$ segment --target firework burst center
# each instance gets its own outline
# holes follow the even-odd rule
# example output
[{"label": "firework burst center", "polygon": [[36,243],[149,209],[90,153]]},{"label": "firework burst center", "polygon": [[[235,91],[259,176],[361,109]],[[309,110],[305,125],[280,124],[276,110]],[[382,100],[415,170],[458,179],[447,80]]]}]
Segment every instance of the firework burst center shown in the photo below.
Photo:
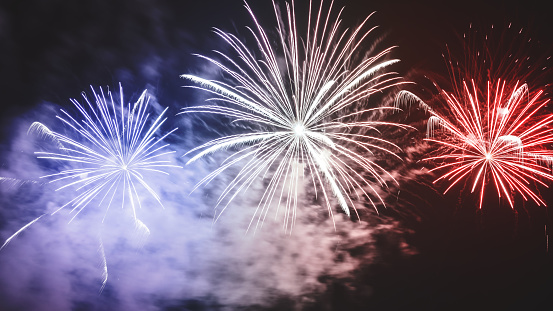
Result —
[{"label": "firework burst center", "polygon": [[307,130],[303,124],[302,123],[298,123],[294,126],[293,130],[294,134],[299,137],[304,137],[307,131]]}]

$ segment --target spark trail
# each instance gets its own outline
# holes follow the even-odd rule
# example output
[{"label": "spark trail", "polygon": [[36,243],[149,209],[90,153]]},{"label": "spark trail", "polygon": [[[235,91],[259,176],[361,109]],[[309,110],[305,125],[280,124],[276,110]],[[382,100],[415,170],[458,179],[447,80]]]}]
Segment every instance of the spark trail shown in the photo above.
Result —
[{"label": "spark trail", "polygon": [[15,178],[7,177],[0,177],[0,184],[4,184],[8,185],[9,188],[18,188],[24,185],[29,184],[40,184],[40,183],[34,180],[23,180]]},{"label": "spark trail", "polygon": [[47,214],[44,214],[36,218],[22,227],[12,235],[8,238],[6,240],[0,248],[1,251],[5,246],[6,246],[16,237],[22,232],[40,219]]},{"label": "spark trail", "polygon": [[218,29],[213,31],[231,46],[231,53],[215,52],[219,59],[197,55],[218,67],[224,75],[223,80],[209,80],[188,73],[181,76],[195,84],[189,87],[201,89],[214,95],[214,103],[184,108],[181,113],[210,113],[232,118],[239,123],[247,124],[248,132],[216,138],[191,150],[186,154],[195,153],[187,163],[193,162],[210,154],[229,149],[234,151],[219,167],[199,182],[196,188],[209,182],[233,166],[241,168],[219,197],[216,206],[224,206],[215,221],[240,192],[245,192],[256,180],[263,179],[267,184],[248,229],[257,221],[255,229],[262,225],[270,207],[276,203],[275,218],[283,205],[285,231],[293,228],[301,189],[306,181],[313,185],[315,193],[321,193],[331,218],[333,217],[333,198],[349,217],[352,209],[357,213],[355,201],[365,195],[374,207],[384,202],[378,191],[379,186],[386,186],[386,180],[396,180],[375,161],[380,154],[399,158],[395,153],[400,147],[380,136],[382,127],[409,128],[405,125],[379,120],[376,116],[399,110],[394,107],[367,107],[366,102],[374,95],[402,83],[396,73],[386,70],[400,60],[389,58],[392,46],[376,52],[374,47],[364,55],[363,49],[376,27],[367,27],[370,14],[357,28],[342,30],[341,9],[338,14],[333,14],[333,1],[327,9],[321,0],[318,10],[310,1],[307,25],[307,36],[301,37],[297,29],[298,20],[293,3],[286,3],[285,14],[280,14],[281,8],[273,2],[278,34],[274,41],[266,32],[246,2],[245,6],[253,21],[253,27],[248,29],[256,44],[253,49],[232,34]]}]

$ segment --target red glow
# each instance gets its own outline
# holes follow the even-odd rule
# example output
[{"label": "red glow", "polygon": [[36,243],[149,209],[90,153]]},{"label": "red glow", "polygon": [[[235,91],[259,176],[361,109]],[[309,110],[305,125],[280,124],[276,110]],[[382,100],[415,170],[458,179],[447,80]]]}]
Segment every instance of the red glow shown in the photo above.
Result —
[{"label": "red glow", "polygon": [[482,208],[482,203],[487,188],[493,187],[499,197],[505,197],[513,209],[513,196],[518,193],[526,201],[530,199],[540,206],[546,204],[534,189],[537,183],[547,187],[546,181],[553,181],[550,166],[553,160],[553,152],[547,148],[553,143],[553,114],[547,113],[544,108],[549,101],[543,98],[543,90],[532,91],[527,84],[499,79],[479,84],[473,79],[462,81],[458,93],[441,92],[447,104],[442,111],[428,110],[431,115],[428,125],[427,141],[439,145],[438,154],[424,159],[438,163],[436,167],[431,170],[443,174],[433,182],[449,183],[445,193],[459,183],[468,182],[472,192],[479,192],[479,207]]}]

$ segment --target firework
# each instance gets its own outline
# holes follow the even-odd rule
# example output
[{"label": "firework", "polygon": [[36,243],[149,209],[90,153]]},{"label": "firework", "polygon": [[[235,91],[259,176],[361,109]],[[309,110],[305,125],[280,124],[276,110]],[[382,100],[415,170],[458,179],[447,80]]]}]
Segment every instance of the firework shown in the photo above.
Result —
[{"label": "firework", "polygon": [[162,157],[175,151],[166,150],[169,145],[162,141],[177,129],[176,128],[160,136],[156,134],[166,120],[164,117],[167,107],[154,120],[148,112],[149,97],[145,89],[134,104],[124,105],[122,85],[119,85],[120,96],[115,98],[110,90],[105,94],[101,87],[98,94],[91,86],[96,106],[88,98],[83,92],[84,105],[73,99],[72,102],[81,115],[77,119],[62,109],[62,116],[56,117],[69,128],[69,133],[65,135],[52,131],[42,123],[35,122],[31,125],[30,130],[50,139],[59,151],[53,152],[35,152],[38,158],[63,163],[67,167],[55,173],[40,177],[61,185],[55,191],[73,187],[78,195],[56,210],[53,214],[70,205],[75,217],[87,206],[97,198],[99,206],[106,205],[106,214],[115,198],[120,197],[121,206],[130,205],[134,218],[139,226],[145,226],[136,217],[136,207],[142,205],[137,189],[143,188],[162,205],[159,195],[151,188],[143,174],[149,172],[168,174],[164,169],[176,167]]},{"label": "firework", "polygon": [[392,47],[376,52],[374,47],[365,55],[361,50],[376,27],[367,27],[369,15],[356,29],[341,31],[341,12],[333,14],[333,2],[326,10],[322,0],[317,10],[310,1],[307,25],[307,37],[301,38],[297,31],[297,21],[294,4],[286,3],[286,13],[281,16],[279,7],[273,2],[278,34],[275,40],[271,39],[262,27],[246,2],[245,7],[253,19],[254,27],[249,28],[257,49],[250,49],[246,43],[230,33],[215,28],[214,32],[229,44],[233,54],[217,53],[221,60],[199,55],[219,68],[224,75],[224,80],[209,80],[185,73],[182,77],[196,84],[198,88],[213,94],[216,103],[185,108],[181,113],[208,113],[226,116],[246,125],[248,132],[217,138],[193,149],[188,153],[196,153],[187,163],[193,162],[207,155],[226,149],[235,150],[217,169],[200,181],[196,187],[206,184],[231,167],[240,166],[239,171],[220,196],[216,204],[223,207],[216,220],[238,194],[246,191],[259,177],[268,182],[249,227],[257,220],[256,228],[262,224],[272,203],[276,203],[276,216],[283,205],[284,229],[292,228],[297,210],[299,192],[304,182],[309,182],[323,198],[331,218],[333,196],[348,217],[351,209],[356,210],[354,200],[366,196],[375,208],[380,203],[385,204],[376,189],[394,178],[374,161],[376,152],[397,158],[398,146],[380,136],[379,128],[387,126],[403,128],[408,126],[374,119],[377,115],[398,109],[394,107],[367,108],[365,104],[370,97],[401,83],[396,73],[384,71],[399,60],[388,58]]},{"label": "firework", "polygon": [[[81,105],[78,101],[71,99],[74,105],[80,113],[80,117],[75,118],[62,109],[62,116],[56,116],[62,123],[69,127],[69,135],[61,134],[51,130],[44,124],[35,121],[30,127],[28,132],[37,133],[41,138],[51,141],[58,151],[54,152],[34,152],[40,158],[63,163],[67,168],[40,178],[49,179],[49,183],[63,183],[56,191],[72,187],[79,194],[51,214],[51,216],[67,206],[72,206],[73,220],[86,206],[98,199],[98,206],[106,205],[106,210],[103,220],[117,195],[123,208],[126,202],[131,206],[136,228],[149,235],[149,230],[145,224],[136,217],[136,206],[141,207],[141,201],[137,188],[142,187],[162,205],[159,195],[148,185],[144,173],[150,172],[168,174],[164,169],[178,167],[161,158],[175,151],[166,151],[169,145],[162,143],[164,139],[176,130],[176,128],[159,137],[156,134],[167,119],[163,117],[167,108],[153,120],[147,112],[149,99],[146,89],[134,104],[125,105],[123,99],[123,89],[119,85],[120,101],[117,106],[113,94],[108,90],[107,94],[100,88],[99,94],[91,87],[96,105],[92,104],[83,92],[83,98],[87,105]],[[103,268],[101,292],[107,284],[108,270],[103,241],[100,236],[100,253],[102,257]],[[0,251],[21,233],[47,214],[43,214],[26,224],[9,237],[0,248]],[[16,184],[23,182],[12,178],[0,178],[0,182]]]},{"label": "firework", "polygon": [[510,206],[514,209],[514,198],[517,193],[526,201],[530,200],[539,205],[546,205],[534,186],[541,185],[547,187],[546,182],[553,180],[550,167],[553,162],[553,151],[548,149],[553,141],[553,116],[544,109],[550,100],[544,97],[544,89],[533,88],[527,81],[530,75],[524,73],[530,68],[522,62],[531,58],[513,53],[503,59],[494,54],[487,41],[481,49],[471,49],[476,55],[467,57],[467,68],[461,68],[458,62],[449,61],[455,92],[440,91],[444,106],[437,109],[431,108],[411,93],[403,92],[399,96],[399,100],[414,100],[420,102],[430,115],[427,126],[427,141],[438,146],[437,154],[424,159],[438,164],[430,172],[443,172],[433,183],[443,182],[448,184],[444,194],[458,184],[467,184],[473,192],[479,193],[479,208],[482,208],[484,197],[488,188],[494,188],[499,198],[506,198]]}]

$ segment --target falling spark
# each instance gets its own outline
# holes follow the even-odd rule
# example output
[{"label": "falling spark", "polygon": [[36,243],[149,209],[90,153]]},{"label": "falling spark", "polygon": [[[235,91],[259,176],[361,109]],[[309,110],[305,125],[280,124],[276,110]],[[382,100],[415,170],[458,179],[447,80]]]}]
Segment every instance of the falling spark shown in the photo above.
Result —
[{"label": "falling spark", "polygon": [[102,277],[103,278],[101,287],[99,291],[101,294],[105,288],[106,284],[107,286],[108,276],[108,272],[107,259],[105,253],[104,244],[103,246],[103,241],[100,237],[100,246],[99,248],[100,254],[102,258],[102,266],[103,270]]},{"label": "falling spark", "polygon": [[22,227],[12,235],[8,238],[6,240],[0,248],[1,251],[5,246],[6,246],[16,237],[22,232],[36,222],[46,214],[44,214],[36,218]]},{"label": "falling spark", "polygon": [[195,189],[206,184],[231,167],[244,163],[237,174],[220,196],[216,204],[223,207],[216,220],[240,192],[245,192],[258,177],[268,182],[248,229],[257,220],[256,229],[263,224],[271,204],[277,202],[276,216],[284,204],[284,229],[292,229],[297,211],[300,189],[305,180],[310,181],[316,193],[321,194],[332,218],[332,193],[345,214],[349,216],[351,207],[357,213],[355,198],[367,197],[375,209],[379,203],[385,204],[377,189],[386,185],[386,180],[396,180],[375,161],[376,152],[399,158],[395,153],[400,147],[380,136],[380,128],[390,126],[404,129],[408,126],[392,122],[374,120],[376,115],[399,110],[395,107],[368,108],[363,105],[373,95],[402,83],[396,73],[384,71],[399,60],[389,58],[392,47],[365,57],[360,57],[362,47],[367,45],[366,40],[376,27],[366,29],[370,14],[356,29],[341,31],[341,11],[333,19],[332,2],[326,14],[322,0],[317,11],[310,2],[307,26],[307,36],[302,39],[298,33],[294,3],[286,3],[286,13],[281,16],[279,7],[273,2],[278,32],[277,40],[271,40],[247,3],[245,7],[253,19],[254,27],[249,29],[257,45],[255,50],[232,34],[216,29],[215,33],[227,42],[236,56],[217,51],[222,61],[202,55],[198,56],[214,64],[226,75],[225,80],[208,80],[188,73],[180,76],[198,85],[191,86],[214,94],[217,104],[213,104],[184,108],[181,113],[208,113],[222,115],[249,124],[250,132],[217,138],[191,150],[187,154],[198,152],[187,162],[193,162],[210,154],[227,149],[238,150],[230,155],[218,168],[199,182]]},{"label": "falling spark", "polygon": [[[9,188],[18,188],[24,185],[29,184],[39,184],[39,182],[32,180],[24,180],[15,178],[7,177],[0,177],[0,184],[7,184]],[[43,214],[28,223],[22,227],[17,231],[9,237],[6,240],[0,248],[0,251],[11,242],[15,238],[22,232],[28,228],[37,221],[41,218],[47,214]]]}]

